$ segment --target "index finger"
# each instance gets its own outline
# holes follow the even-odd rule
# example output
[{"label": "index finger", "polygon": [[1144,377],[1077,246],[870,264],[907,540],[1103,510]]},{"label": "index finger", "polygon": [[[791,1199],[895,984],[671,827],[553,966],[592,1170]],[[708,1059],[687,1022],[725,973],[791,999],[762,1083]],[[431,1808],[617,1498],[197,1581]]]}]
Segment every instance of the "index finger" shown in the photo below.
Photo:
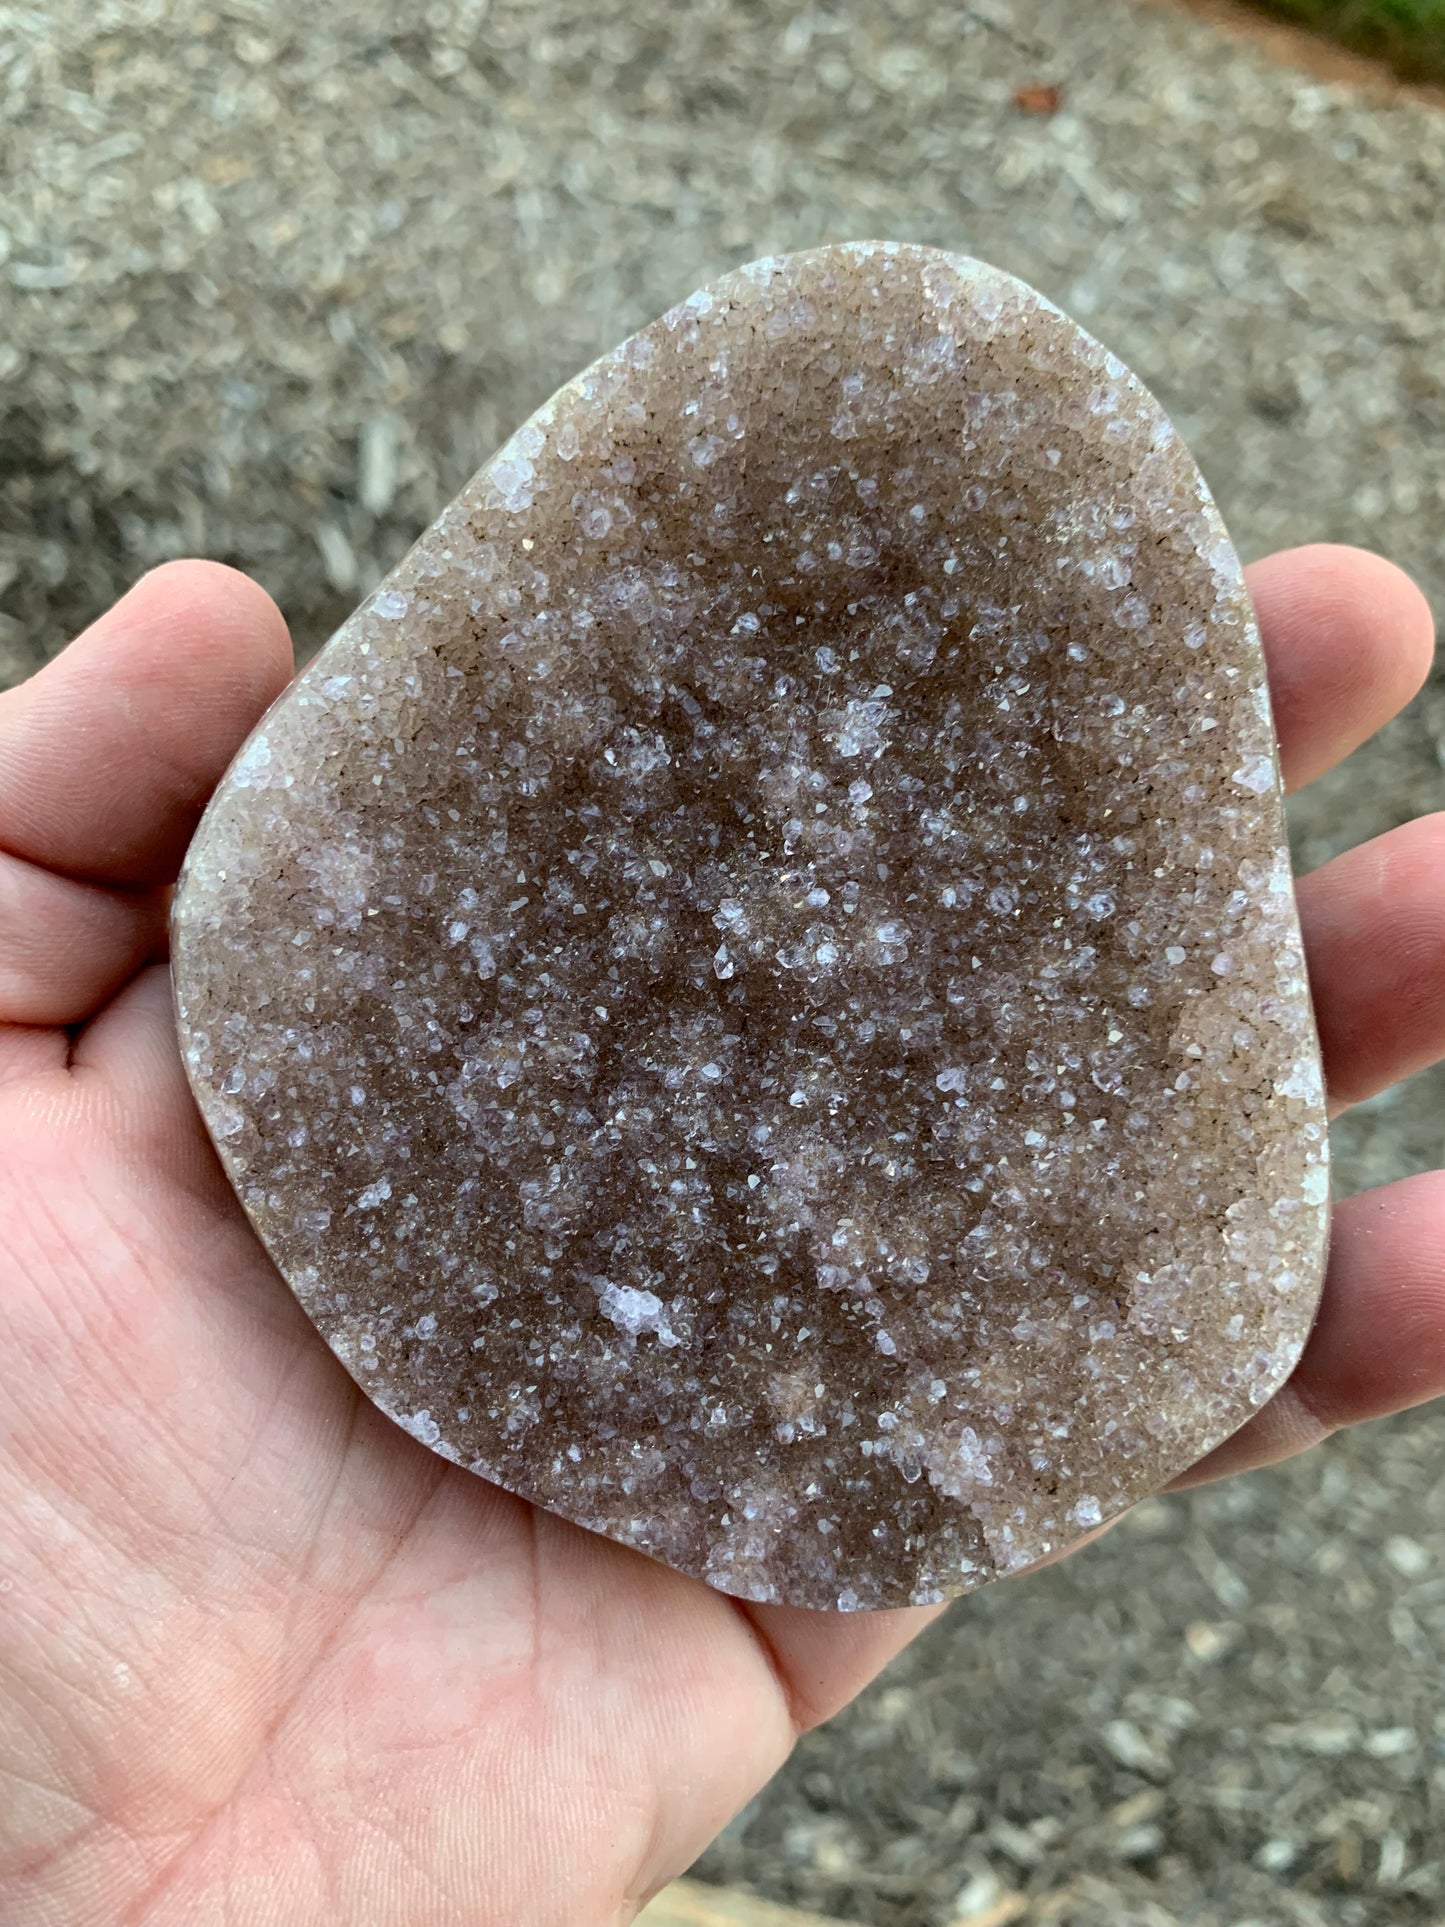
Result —
[{"label": "index finger", "polygon": [[1428,602],[1408,575],[1381,557],[1353,548],[1321,544],[1279,552],[1245,571],[1262,636],[1286,788],[1297,791],[1334,767],[1401,710],[1419,690],[1429,670],[1434,648],[1434,623]]},{"label": "index finger", "polygon": [[148,575],[53,662],[22,686],[0,696],[0,850],[71,877],[112,886],[148,886],[171,881],[209,794],[240,742],[293,672],[286,623],[264,589],[235,570],[207,561],[169,563]]}]

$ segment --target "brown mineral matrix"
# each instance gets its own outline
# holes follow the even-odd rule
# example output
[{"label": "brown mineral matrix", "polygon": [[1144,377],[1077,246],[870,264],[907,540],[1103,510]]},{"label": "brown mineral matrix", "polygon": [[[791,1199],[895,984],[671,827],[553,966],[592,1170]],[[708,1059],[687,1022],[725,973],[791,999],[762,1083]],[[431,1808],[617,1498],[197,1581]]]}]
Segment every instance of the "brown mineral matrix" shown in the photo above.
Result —
[{"label": "brown mineral matrix", "polygon": [[1301,1352],[1321,1282],[1328,1180],[1320,1071],[1291,886],[1262,655],[1238,563],[1203,481],[1157,405],[1123,365],[1038,294],[993,268],[919,247],[860,244],[755,263],[696,294],[568,385],[487,464],[263,722],[221,786],[192,848],[176,907],[175,975],[184,1049],[201,1108],[251,1220],[324,1337],[370,1398],[433,1450],[526,1498],[742,1597],[845,1610],[939,1600],[1061,1548],[1191,1464],[1275,1392]]}]

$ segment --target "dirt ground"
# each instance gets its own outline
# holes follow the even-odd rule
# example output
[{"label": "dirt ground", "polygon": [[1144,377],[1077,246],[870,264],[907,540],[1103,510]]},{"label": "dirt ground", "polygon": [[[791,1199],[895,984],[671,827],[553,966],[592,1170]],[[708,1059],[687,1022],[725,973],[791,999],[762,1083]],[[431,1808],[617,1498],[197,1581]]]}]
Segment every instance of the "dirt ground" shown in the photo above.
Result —
[{"label": "dirt ground", "polygon": [[[1421,100],[1367,96],[1273,62],[1188,15],[1120,0],[830,0],[815,6],[756,0],[447,0],[414,10],[343,0],[316,17],[270,0],[52,0],[43,13],[0,6],[0,678],[18,680],[157,559],[204,552],[252,571],[278,596],[303,647],[314,648],[507,430],[585,360],[722,268],[763,253],[849,235],[918,239],[978,253],[1028,277],[1099,333],[1157,389],[1196,451],[1247,554],[1320,537],[1365,543],[1410,567],[1445,611],[1445,114]],[[1445,1920],[1445,1496],[1434,1413],[1380,1425],[1283,1471],[1140,1511],[1112,1539],[1063,1568],[964,1604],[790,1767],[707,1855],[700,1872],[879,1927],[1013,1919],[1094,1927],[1346,1927]],[[1297,854],[1308,865],[1437,803],[1445,760],[1445,681],[1345,771],[1298,800]],[[1445,1161],[1445,1083],[1433,1076],[1364,1108],[1338,1128],[1343,1191]]]}]

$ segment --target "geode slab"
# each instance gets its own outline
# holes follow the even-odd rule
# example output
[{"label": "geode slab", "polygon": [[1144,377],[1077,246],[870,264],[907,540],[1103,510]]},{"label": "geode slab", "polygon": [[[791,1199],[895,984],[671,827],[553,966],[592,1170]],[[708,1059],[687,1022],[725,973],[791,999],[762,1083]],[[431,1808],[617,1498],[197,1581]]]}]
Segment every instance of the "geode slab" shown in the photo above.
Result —
[{"label": "geode slab", "polygon": [[175,908],[175,976],[185,1056],[202,1111],[254,1227],[327,1341],[370,1398],[433,1450],[531,1500],[743,1598],[847,1609],[939,1600],[1056,1551],[1185,1468],[1273,1394],[1299,1356],[1320,1288],[1328,1178],[1320,1069],[1290,880],[1262,654],[1237,560],[1203,481],[1155,402],[1121,363],[1039,295],[997,270],[919,247],[844,246],[753,264],[696,294],[568,384],[488,463],[262,722],[218,791],[192,848]]}]

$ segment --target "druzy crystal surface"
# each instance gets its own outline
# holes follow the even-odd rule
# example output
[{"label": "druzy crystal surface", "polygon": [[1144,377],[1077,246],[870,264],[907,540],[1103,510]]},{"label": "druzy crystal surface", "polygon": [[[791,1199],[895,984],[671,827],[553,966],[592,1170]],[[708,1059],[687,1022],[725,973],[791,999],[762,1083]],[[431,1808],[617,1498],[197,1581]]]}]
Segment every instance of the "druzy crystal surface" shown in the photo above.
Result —
[{"label": "druzy crystal surface", "polygon": [[1262,657],[1238,563],[1204,483],[1155,402],[1120,363],[1039,295],[991,268],[917,247],[849,246],[754,264],[693,296],[567,386],[487,464],[265,720],[223,782],[193,846],[176,907],[175,973],[184,1049],[201,1108],[246,1211],[320,1331],[368,1395],[427,1446],[517,1493],[742,1597],[842,1609],[935,1600],[1026,1565],[1122,1510],[1235,1429],[1289,1374],[1311,1323],[1322,1265],[1328,1172],[1320,1073],[1289,875]]}]

